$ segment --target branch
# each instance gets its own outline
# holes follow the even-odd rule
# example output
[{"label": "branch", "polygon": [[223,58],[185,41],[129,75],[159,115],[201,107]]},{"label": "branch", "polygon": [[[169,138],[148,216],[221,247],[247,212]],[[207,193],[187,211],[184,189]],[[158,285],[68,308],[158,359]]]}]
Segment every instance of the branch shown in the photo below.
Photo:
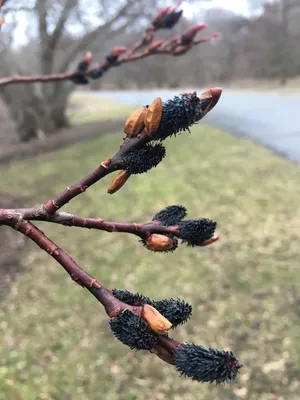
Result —
[{"label": "branch", "polygon": [[[234,380],[242,366],[232,352],[218,350],[176,341],[168,336],[169,329],[187,321],[191,314],[191,306],[179,299],[169,299],[155,302],[141,295],[115,289],[112,292],[101,285],[98,281],[77,265],[75,261],[52,241],[41,231],[29,221],[21,221],[13,215],[8,215],[7,225],[28,237],[58,262],[69,274],[76,283],[88,289],[103,306],[110,319],[110,327],[114,335],[124,344],[135,350],[147,350],[156,355],[165,362],[173,365],[184,376],[200,382],[214,382],[219,383]],[[170,322],[163,314],[167,315],[174,323]],[[125,295],[127,302],[121,300]],[[150,305],[155,304],[157,308]]]},{"label": "branch", "polygon": [[[113,65],[110,65],[106,62],[99,66],[85,72],[76,71],[69,73],[43,75],[13,76],[8,77],[0,78],[0,87],[1,87],[13,84],[28,83],[41,82],[45,83],[57,81],[62,81],[73,80],[79,77],[79,81],[76,81],[79,85],[81,80],[86,80],[84,79],[89,78],[99,71],[101,71],[101,78],[105,72],[112,66],[119,66],[126,63],[133,62],[149,57],[153,55],[158,55],[167,54],[173,56],[180,55],[176,54],[176,50],[178,51],[179,47],[169,50],[171,49],[163,49],[147,50],[141,54],[133,55],[128,56],[121,59]],[[183,50],[186,52],[192,47],[199,44],[207,41],[213,38],[218,36],[218,33],[215,33],[210,36],[199,40],[194,42],[190,48],[179,48],[182,52],[179,54],[183,54]],[[84,82],[88,84],[88,81]]]},{"label": "branch", "polygon": [[[164,156],[165,149],[160,145],[146,147],[148,143],[154,140],[162,140],[180,131],[186,130],[197,121],[200,121],[217,103],[221,95],[222,90],[218,88],[214,88],[206,91],[197,97],[196,92],[190,95],[186,94],[182,95],[181,99],[183,103],[180,103],[180,98],[176,97],[168,102],[164,103],[166,106],[164,112],[162,110],[163,105],[160,99],[156,99],[148,109],[145,117],[141,122],[142,126],[136,126],[138,131],[129,133],[117,153],[103,162],[91,173],[85,177],[76,184],[67,188],[55,198],[44,203],[44,208],[47,213],[52,215],[71,200],[85,191],[94,184],[107,175],[117,170],[127,170],[129,174],[136,174],[145,172],[158,164]],[[185,102],[190,106],[190,115],[183,111]],[[132,122],[130,116],[125,125],[125,129]],[[164,121],[168,121],[171,117],[171,125],[165,125]],[[177,112],[178,118],[177,124],[174,118],[175,112]],[[133,124],[136,117],[134,115]],[[142,131],[138,128],[142,127]]]},{"label": "branch", "polygon": [[[106,221],[99,218],[90,218],[82,217],[65,212],[57,212],[53,215],[47,214],[42,206],[26,209],[0,209],[0,224],[9,222],[12,217],[13,220],[24,221],[22,220],[48,222],[73,227],[78,227],[103,231],[133,234],[139,237],[146,248],[153,251],[175,251],[178,245],[175,238],[179,238],[191,245],[195,242],[196,232],[201,226],[201,235],[199,235],[195,245],[200,246],[206,246],[215,242],[219,237],[214,231],[215,227],[215,223],[206,219],[194,220],[184,220],[187,214],[185,207],[176,205],[178,206],[170,206],[156,214],[150,222],[142,224],[142,223]],[[190,243],[186,232],[192,228],[193,226],[193,238]],[[204,229],[209,223],[211,226],[211,230]]]},{"label": "branch", "polygon": [[53,51],[55,48],[60,38],[64,28],[66,22],[73,8],[77,5],[77,1],[75,0],[66,0],[63,9],[60,14],[60,16],[53,32],[49,40],[48,47]]},{"label": "branch", "polygon": [[[185,54],[193,47],[201,43],[207,42],[220,34],[216,32],[200,40],[194,40],[196,34],[208,25],[202,24],[195,25],[188,29],[183,35],[174,37],[166,41],[158,40],[153,43],[154,33],[160,29],[171,29],[178,21],[182,13],[182,10],[177,11],[177,7],[181,4],[181,0],[175,7],[167,7],[160,11],[154,18],[150,26],[145,32],[140,42],[136,43],[128,50],[124,47],[115,47],[108,56],[103,64],[90,67],[92,56],[90,52],[86,62],[86,54],[74,72],[46,75],[21,76],[7,77],[0,79],[0,87],[19,83],[48,82],[70,80],[74,83],[83,85],[88,84],[90,80],[100,79],[111,67],[116,67],[126,63],[133,62],[146,58],[153,55],[167,54],[173,56],[179,56]],[[134,0],[130,0],[116,14],[110,21],[84,36],[80,42],[75,44],[64,60],[59,70],[63,72],[77,53],[88,45],[101,31],[110,28],[118,18],[129,10]],[[68,1],[58,23],[52,37],[48,37],[46,22],[46,12],[43,6],[39,6],[39,23],[42,42],[46,44],[43,48],[48,49],[56,44],[69,12],[73,6],[72,0]],[[144,52],[137,53],[144,47]],[[126,28],[129,22],[125,23]]]},{"label": "branch", "polygon": [[71,62],[77,54],[87,48],[88,45],[104,32],[111,29],[112,25],[122,16],[127,13],[127,12],[133,4],[133,0],[128,0],[125,4],[120,10],[118,10],[111,20],[84,35],[82,39],[78,42],[74,44],[66,54],[61,63],[59,67],[59,72],[63,72],[67,69],[70,64],[70,60]]}]

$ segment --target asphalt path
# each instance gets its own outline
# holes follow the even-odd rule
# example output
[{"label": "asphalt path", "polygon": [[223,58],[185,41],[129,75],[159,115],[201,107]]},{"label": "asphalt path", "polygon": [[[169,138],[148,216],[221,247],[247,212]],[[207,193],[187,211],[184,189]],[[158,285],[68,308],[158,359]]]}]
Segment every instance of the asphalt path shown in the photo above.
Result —
[{"label": "asphalt path", "polygon": [[[275,152],[294,161],[300,161],[300,89],[298,93],[275,93],[247,91],[240,91],[224,90],[219,102],[216,106],[205,118],[205,122],[220,128],[238,136],[244,137],[263,145],[271,149]],[[161,91],[157,90],[146,92],[131,91],[121,92],[93,92],[92,96],[101,97],[105,98],[110,97],[123,104],[144,105],[151,103],[155,97],[160,96],[164,101],[179,93],[176,91]],[[198,89],[197,92],[201,93],[204,89]]]}]

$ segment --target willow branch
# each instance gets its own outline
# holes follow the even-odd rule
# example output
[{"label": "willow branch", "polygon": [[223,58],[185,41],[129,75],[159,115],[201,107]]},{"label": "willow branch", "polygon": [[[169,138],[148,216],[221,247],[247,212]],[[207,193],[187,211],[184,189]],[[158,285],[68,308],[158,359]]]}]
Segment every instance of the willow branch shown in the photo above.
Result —
[{"label": "willow branch", "polygon": [[[128,310],[138,317],[142,319],[149,324],[155,323],[155,320],[151,321],[144,316],[143,311],[143,306],[132,306],[116,298],[111,291],[102,286],[96,279],[92,277],[83,269],[63,250],[59,247],[31,222],[24,220],[20,220],[15,216],[10,215],[10,217],[6,224],[10,226],[32,240],[37,245],[59,263],[76,283],[83,287],[87,288],[92,295],[103,305],[108,316],[113,317],[123,310]],[[171,364],[175,364],[174,349],[179,347],[183,344],[170,338],[166,335],[158,335],[158,343],[150,352],[155,354],[164,361]],[[160,318],[161,314],[157,312],[157,318]]]},{"label": "willow branch", "polygon": [[[89,76],[89,71],[83,72],[76,71],[74,72],[57,74],[41,75],[33,75],[21,76],[17,75],[8,77],[0,78],[0,87],[7,86],[13,84],[41,82],[45,83],[71,80],[71,81],[75,78],[80,77],[85,78]],[[172,49],[158,49],[153,51],[146,51],[142,53],[138,54],[133,53],[128,56],[121,59],[113,66],[121,66],[121,65],[147,58],[153,55],[165,55],[176,56],[175,49],[171,50]],[[212,36],[194,42],[192,47],[199,44],[207,41],[211,38],[216,36]],[[104,63],[98,67],[107,70],[107,63]]]}]

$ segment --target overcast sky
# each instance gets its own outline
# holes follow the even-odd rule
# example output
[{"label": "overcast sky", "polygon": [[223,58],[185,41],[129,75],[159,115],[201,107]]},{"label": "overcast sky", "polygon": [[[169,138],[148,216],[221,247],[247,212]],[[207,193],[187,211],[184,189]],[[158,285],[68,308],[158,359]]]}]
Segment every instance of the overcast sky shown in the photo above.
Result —
[{"label": "overcast sky", "polygon": [[[199,7],[202,9],[207,9],[212,7],[216,7],[225,8],[236,12],[242,14],[248,14],[248,4],[247,0],[212,0],[207,2],[198,0],[192,4],[184,3],[180,6],[184,11],[184,15],[188,18],[192,18],[194,13]],[[26,32],[25,28],[28,16],[20,13],[18,17],[18,28],[15,34],[16,41],[14,42],[18,45],[21,45],[27,42]]]},{"label": "overcast sky", "polygon": [[235,13],[247,14],[248,12],[248,1],[246,0],[213,0],[207,3],[203,2],[196,2],[192,4],[183,3],[181,7],[182,7],[184,11],[184,15],[187,17],[191,17],[193,14],[193,10],[200,7],[203,9],[204,8],[219,7],[228,9],[237,12]]}]

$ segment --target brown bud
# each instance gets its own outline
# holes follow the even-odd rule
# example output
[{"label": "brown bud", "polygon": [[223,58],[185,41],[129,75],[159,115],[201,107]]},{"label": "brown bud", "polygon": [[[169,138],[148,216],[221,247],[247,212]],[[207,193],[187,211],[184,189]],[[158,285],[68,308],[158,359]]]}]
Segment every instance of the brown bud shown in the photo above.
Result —
[{"label": "brown bud", "polygon": [[117,56],[124,53],[125,51],[126,53],[127,48],[123,46],[117,46],[119,47],[114,47],[111,52],[112,57],[113,56]]},{"label": "brown bud", "polygon": [[155,41],[148,47],[147,52],[149,53],[153,52],[161,46],[164,42],[163,40],[157,40]]},{"label": "brown bud", "polygon": [[172,324],[161,314],[153,307],[147,304],[144,304],[142,310],[141,317],[149,326],[155,333],[162,335],[166,335],[168,334],[168,330],[172,327]]},{"label": "brown bud", "polygon": [[162,102],[161,98],[158,97],[151,103],[147,110],[147,112],[145,118],[145,125],[147,130],[151,136],[154,136],[157,131],[159,127],[162,115]]},{"label": "brown bud", "polygon": [[200,95],[198,96],[201,101],[206,100],[208,101],[206,109],[204,110],[203,111],[205,115],[210,111],[212,110],[219,100],[220,97],[222,93],[222,89],[218,87],[214,87],[214,88],[209,89],[204,92]]},{"label": "brown bud", "polygon": [[192,43],[191,43],[187,45],[179,45],[175,47],[172,51],[172,53],[174,56],[178,56],[184,54],[192,47]]},{"label": "brown bud", "polygon": [[122,170],[113,180],[111,184],[108,188],[107,192],[110,194],[112,194],[116,192],[126,183],[130,176],[126,170]]},{"label": "brown bud", "polygon": [[90,63],[92,61],[92,57],[93,57],[91,52],[86,52],[84,56],[82,61],[88,63]]},{"label": "brown bud", "polygon": [[205,241],[201,244],[201,246],[205,246],[209,245],[213,243],[219,239],[219,236],[215,233],[211,238]]},{"label": "brown bud", "polygon": [[158,234],[153,234],[149,236],[149,237],[146,241],[146,248],[153,251],[160,252],[171,250],[174,246],[174,244],[173,239],[167,236]]},{"label": "brown bud", "polygon": [[130,114],[126,122],[124,128],[124,132],[128,135],[126,136],[134,137],[141,133],[143,130],[145,126],[144,120],[147,112],[147,108],[144,106],[137,109]]}]

